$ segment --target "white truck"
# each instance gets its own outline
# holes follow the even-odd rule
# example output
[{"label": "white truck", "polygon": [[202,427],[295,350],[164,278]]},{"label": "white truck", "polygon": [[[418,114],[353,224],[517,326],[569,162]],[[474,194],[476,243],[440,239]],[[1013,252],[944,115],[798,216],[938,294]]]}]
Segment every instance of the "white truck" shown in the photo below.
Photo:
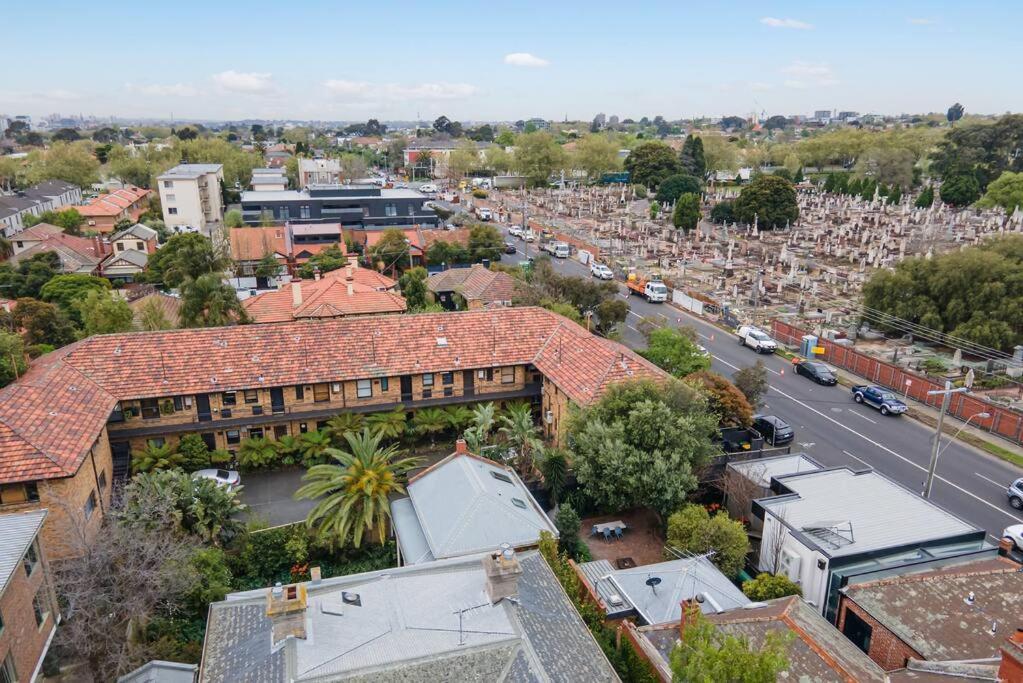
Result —
[{"label": "white truck", "polygon": [[666,285],[658,279],[654,279],[648,280],[643,278],[639,278],[634,274],[630,274],[626,282],[630,295],[635,294],[641,295],[648,301],[652,303],[659,303],[666,302],[668,297],[668,289]]},{"label": "white truck", "polygon": [[768,335],[757,327],[745,325],[737,329],[737,333],[740,345],[748,347],[759,353],[774,353],[777,349],[777,343]]},{"label": "white truck", "polygon": [[541,248],[557,258],[568,258],[570,254],[570,248],[567,243],[559,241],[550,241],[543,244]]}]

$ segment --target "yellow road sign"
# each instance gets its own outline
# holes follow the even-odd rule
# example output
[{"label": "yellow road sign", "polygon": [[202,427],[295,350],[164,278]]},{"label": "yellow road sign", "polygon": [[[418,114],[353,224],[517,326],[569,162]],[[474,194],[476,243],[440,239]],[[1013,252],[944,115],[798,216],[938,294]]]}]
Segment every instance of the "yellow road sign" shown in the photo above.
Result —
[{"label": "yellow road sign", "polygon": [[817,346],[812,348],[812,353],[817,354],[824,354],[827,350],[823,347],[821,346]]}]

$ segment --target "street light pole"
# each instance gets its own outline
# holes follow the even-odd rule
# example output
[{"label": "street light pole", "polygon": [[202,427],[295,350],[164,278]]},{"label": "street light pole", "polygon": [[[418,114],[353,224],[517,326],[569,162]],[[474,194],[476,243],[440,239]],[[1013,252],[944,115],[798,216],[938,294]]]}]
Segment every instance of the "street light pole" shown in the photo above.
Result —
[{"label": "street light pole", "polygon": [[941,394],[943,398],[937,422],[935,435],[933,439],[932,449],[932,453],[929,465],[923,493],[925,500],[930,498],[936,468],[939,455],[940,442],[944,417],[949,405],[952,393],[962,393],[968,391],[968,387],[962,387],[953,389],[951,381],[946,380],[944,390],[939,390],[929,391],[927,395],[936,395]]}]

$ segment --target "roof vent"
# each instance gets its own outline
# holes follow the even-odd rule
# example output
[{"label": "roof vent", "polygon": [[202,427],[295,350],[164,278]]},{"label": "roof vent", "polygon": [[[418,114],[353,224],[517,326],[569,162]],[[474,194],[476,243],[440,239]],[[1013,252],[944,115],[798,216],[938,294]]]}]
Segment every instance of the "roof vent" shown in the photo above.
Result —
[{"label": "roof vent", "polygon": [[345,604],[355,606],[361,606],[361,595],[358,593],[347,591],[342,591],[342,602]]},{"label": "roof vent", "polygon": [[490,473],[492,477],[498,480],[509,484],[513,483],[510,477],[505,473],[492,470]]},{"label": "roof vent", "polygon": [[115,356],[116,355],[120,355],[122,354],[122,350],[120,346],[116,346],[113,352]]},{"label": "roof vent", "polygon": [[437,346],[440,347],[447,347],[448,345],[448,341],[446,337],[438,337],[436,338]]},{"label": "roof vent", "polygon": [[606,599],[607,603],[612,606],[619,606],[623,605],[623,600],[621,596],[617,593],[613,593],[608,595]]}]

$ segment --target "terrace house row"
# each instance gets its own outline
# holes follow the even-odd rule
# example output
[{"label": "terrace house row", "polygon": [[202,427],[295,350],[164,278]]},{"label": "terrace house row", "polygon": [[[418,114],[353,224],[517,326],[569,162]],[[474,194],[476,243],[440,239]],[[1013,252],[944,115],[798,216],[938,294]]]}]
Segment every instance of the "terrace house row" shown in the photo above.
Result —
[{"label": "terrace house row", "polygon": [[565,318],[539,308],[505,308],[488,311],[340,319],[95,336],[38,358],[22,379],[0,391],[0,501],[23,507],[45,507],[58,502],[43,537],[55,545],[50,554],[56,558],[74,552],[63,539],[85,525],[89,533],[108,503],[111,479],[127,472],[131,453],[148,442],[175,443],[185,434],[199,433],[210,448],[235,449],[244,438],[273,438],[315,430],[341,411],[361,413],[493,401],[528,400],[539,406],[548,438],[561,439],[569,404],[585,405],[600,397],[609,384],[633,378],[662,378],[663,372],[623,346],[592,335]]}]

